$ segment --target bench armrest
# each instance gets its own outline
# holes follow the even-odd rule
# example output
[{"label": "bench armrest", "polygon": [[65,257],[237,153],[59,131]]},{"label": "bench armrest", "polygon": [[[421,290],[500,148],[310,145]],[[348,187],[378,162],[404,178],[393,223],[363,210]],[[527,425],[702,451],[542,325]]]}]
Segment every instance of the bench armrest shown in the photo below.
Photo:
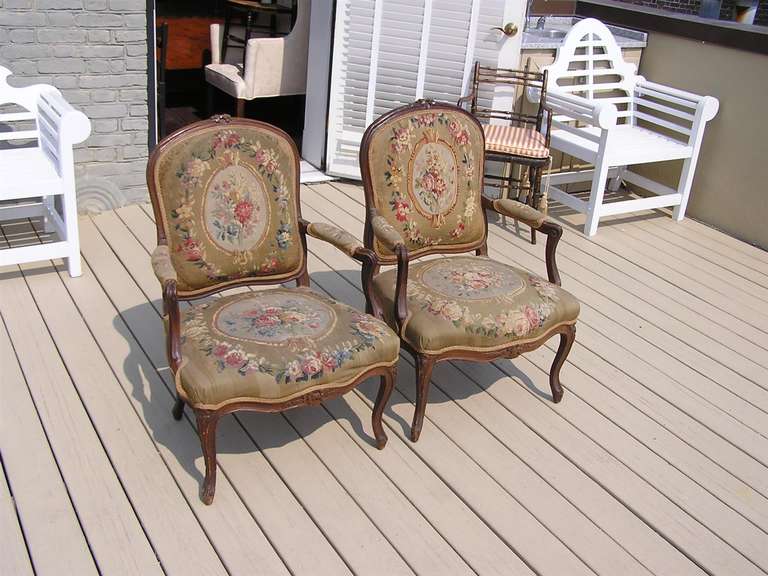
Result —
[{"label": "bench armrest", "polygon": [[640,76],[635,86],[635,92],[641,94],[646,94],[656,99],[683,106],[697,111],[701,111],[704,121],[708,121],[713,119],[717,113],[719,108],[719,100],[711,96],[704,96],[648,81]]},{"label": "bench armrest", "polygon": [[608,129],[616,125],[618,114],[615,104],[591,100],[556,89],[550,89],[546,96],[546,106],[556,114],[563,115],[571,119],[579,121],[604,129]]}]

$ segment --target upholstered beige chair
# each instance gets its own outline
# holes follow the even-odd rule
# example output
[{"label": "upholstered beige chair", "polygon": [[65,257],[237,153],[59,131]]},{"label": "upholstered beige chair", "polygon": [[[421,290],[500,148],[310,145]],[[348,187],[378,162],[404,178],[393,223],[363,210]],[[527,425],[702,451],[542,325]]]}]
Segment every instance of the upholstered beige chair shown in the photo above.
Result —
[{"label": "upholstered beige chair", "polygon": [[[285,133],[267,124],[224,116],[190,125],[162,141],[149,158],[148,183],[157,225],[158,245],[152,256],[153,268],[162,285],[167,334],[167,353],[179,396],[172,414],[180,420],[185,403],[195,412],[206,468],[201,498],[208,504],[214,497],[216,470],[215,431],[219,417],[237,410],[276,412],[338,396],[371,376],[381,376],[381,387],[373,412],[373,431],[379,449],[387,442],[380,417],[392,390],[400,340],[382,321],[310,290],[306,260],[306,234],[331,243],[370,269],[375,265],[375,256],[351,235],[328,224],[310,224],[301,219],[299,199],[299,158],[295,145]],[[190,302],[232,288],[253,285],[278,285],[295,279],[298,287],[238,292],[180,308],[180,301]]]},{"label": "upholstered beige chair", "polygon": [[310,15],[310,0],[297,0],[297,14],[293,28],[287,36],[274,38],[250,38],[246,43],[244,65],[242,58],[238,59],[236,51],[224,61],[221,56],[224,38],[223,24],[212,24],[210,29],[212,62],[204,68],[206,82],[236,99],[237,103],[236,116],[243,116],[246,101],[258,98],[304,94],[306,90]]},{"label": "upholstered beige chair", "polygon": [[[360,155],[367,210],[364,235],[365,246],[376,253],[380,265],[398,265],[380,273],[378,266],[363,272],[369,311],[383,319],[398,332],[402,344],[416,359],[417,401],[411,432],[412,441],[418,440],[422,427],[433,363],[448,359],[489,360],[515,356],[540,346],[556,334],[561,340],[549,374],[553,401],[560,402],[563,391],[558,375],[574,341],[579,302],[561,287],[554,253],[563,230],[536,209],[511,199],[489,200],[482,196],[484,165],[484,130],[474,117],[456,106],[421,101],[381,116],[364,134]],[[520,221],[547,235],[546,262],[548,281],[520,269],[488,258],[486,208]],[[449,257],[423,260],[427,255],[445,255]]]}]

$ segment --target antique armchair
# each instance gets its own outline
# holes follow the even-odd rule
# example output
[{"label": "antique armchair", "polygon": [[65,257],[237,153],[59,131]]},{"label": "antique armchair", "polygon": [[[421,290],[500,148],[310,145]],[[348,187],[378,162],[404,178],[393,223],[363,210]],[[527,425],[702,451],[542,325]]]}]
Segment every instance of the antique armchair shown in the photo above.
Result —
[{"label": "antique armchair", "polygon": [[[373,430],[378,448],[383,448],[387,439],[380,419],[393,387],[400,340],[382,321],[310,290],[306,259],[306,235],[330,242],[369,269],[375,266],[375,256],[351,235],[328,224],[307,222],[301,219],[299,197],[299,157],[295,145],[283,131],[262,122],[221,116],[185,127],[163,140],[151,155],[146,173],[157,225],[158,245],[152,255],[152,266],[162,286],[167,338],[167,354],[178,394],[172,415],[179,420],[187,403],[195,412],[206,470],[201,499],[208,505],[214,497],[216,470],[215,432],[219,417],[238,410],[276,412],[341,395],[369,377],[380,376],[382,381],[373,412]],[[298,287],[279,287],[263,290],[244,290],[200,303],[190,302],[232,288],[253,285],[277,285],[294,280]]]},{"label": "antique armchair", "polygon": [[[506,174],[501,175],[485,172],[485,185],[500,188],[501,198],[510,198],[514,191],[516,200],[525,202],[545,214],[547,210],[547,198],[542,189],[542,173],[551,161],[549,146],[550,138],[551,114],[547,114],[547,123],[544,122],[547,74],[529,70],[529,62],[522,70],[488,67],[475,62],[471,92],[458,101],[459,106],[469,106],[469,111],[483,123],[486,159],[506,164]],[[509,103],[506,107],[494,106],[492,98],[496,90],[503,91]],[[526,104],[526,92],[532,88],[539,95],[534,109],[524,108]],[[514,165],[527,167],[527,178],[522,170],[517,178]],[[536,243],[536,228],[531,230],[531,243]]]},{"label": "antique armchair", "polygon": [[[558,403],[564,393],[558,375],[574,341],[579,302],[561,287],[554,253],[563,229],[534,208],[511,199],[490,200],[483,197],[484,143],[483,128],[472,115],[453,105],[420,101],[383,115],[365,131],[360,156],[366,203],[364,244],[377,255],[379,265],[397,265],[381,273],[378,265],[362,271],[368,311],[383,319],[399,333],[402,345],[416,360],[417,398],[411,433],[412,440],[417,441],[422,428],[431,373],[435,362],[448,359],[489,360],[515,356],[543,345],[551,336],[560,335],[560,344],[549,374],[553,400]],[[521,221],[547,235],[546,266],[549,281],[487,257],[487,224],[485,208]],[[438,253],[449,257],[425,260],[420,258]]]}]

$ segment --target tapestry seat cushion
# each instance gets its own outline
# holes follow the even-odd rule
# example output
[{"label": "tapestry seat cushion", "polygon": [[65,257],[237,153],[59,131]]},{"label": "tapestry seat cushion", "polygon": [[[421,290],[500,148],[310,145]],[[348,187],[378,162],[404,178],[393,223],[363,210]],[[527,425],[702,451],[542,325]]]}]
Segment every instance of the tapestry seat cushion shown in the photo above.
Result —
[{"label": "tapestry seat cushion", "polygon": [[380,320],[305,288],[278,288],[226,296],[191,308],[182,314],[182,365],[177,375],[177,384],[194,406],[212,408],[234,401],[283,402],[312,391],[345,386],[373,367],[393,365],[398,360],[399,338]]},{"label": "tapestry seat cushion", "polygon": [[[556,285],[524,271],[484,257],[474,256],[458,256],[410,263],[407,293],[409,315],[401,335],[416,351],[435,354],[455,349],[488,351],[538,339],[559,326],[575,323],[579,312],[579,304],[575,297]],[[394,310],[396,272],[394,268],[377,275],[373,282],[373,291],[383,308],[386,321],[395,327]]]},{"label": "tapestry seat cushion", "polygon": [[544,135],[534,129],[513,126],[495,125],[483,125],[485,137],[485,147],[487,151],[508,154],[530,158],[547,158],[550,154]]}]

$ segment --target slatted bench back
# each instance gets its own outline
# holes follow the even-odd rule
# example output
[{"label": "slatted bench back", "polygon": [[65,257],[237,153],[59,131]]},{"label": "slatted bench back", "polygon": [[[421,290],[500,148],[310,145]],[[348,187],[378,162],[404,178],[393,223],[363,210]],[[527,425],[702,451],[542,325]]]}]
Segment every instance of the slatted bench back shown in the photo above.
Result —
[{"label": "slatted bench back", "polygon": [[580,21],[572,27],[558,51],[555,62],[547,67],[550,87],[591,100],[597,99],[615,104],[619,113],[619,119],[631,116],[631,104],[633,92],[638,78],[635,65],[624,60],[619,47],[609,29],[597,19],[586,19]]}]

